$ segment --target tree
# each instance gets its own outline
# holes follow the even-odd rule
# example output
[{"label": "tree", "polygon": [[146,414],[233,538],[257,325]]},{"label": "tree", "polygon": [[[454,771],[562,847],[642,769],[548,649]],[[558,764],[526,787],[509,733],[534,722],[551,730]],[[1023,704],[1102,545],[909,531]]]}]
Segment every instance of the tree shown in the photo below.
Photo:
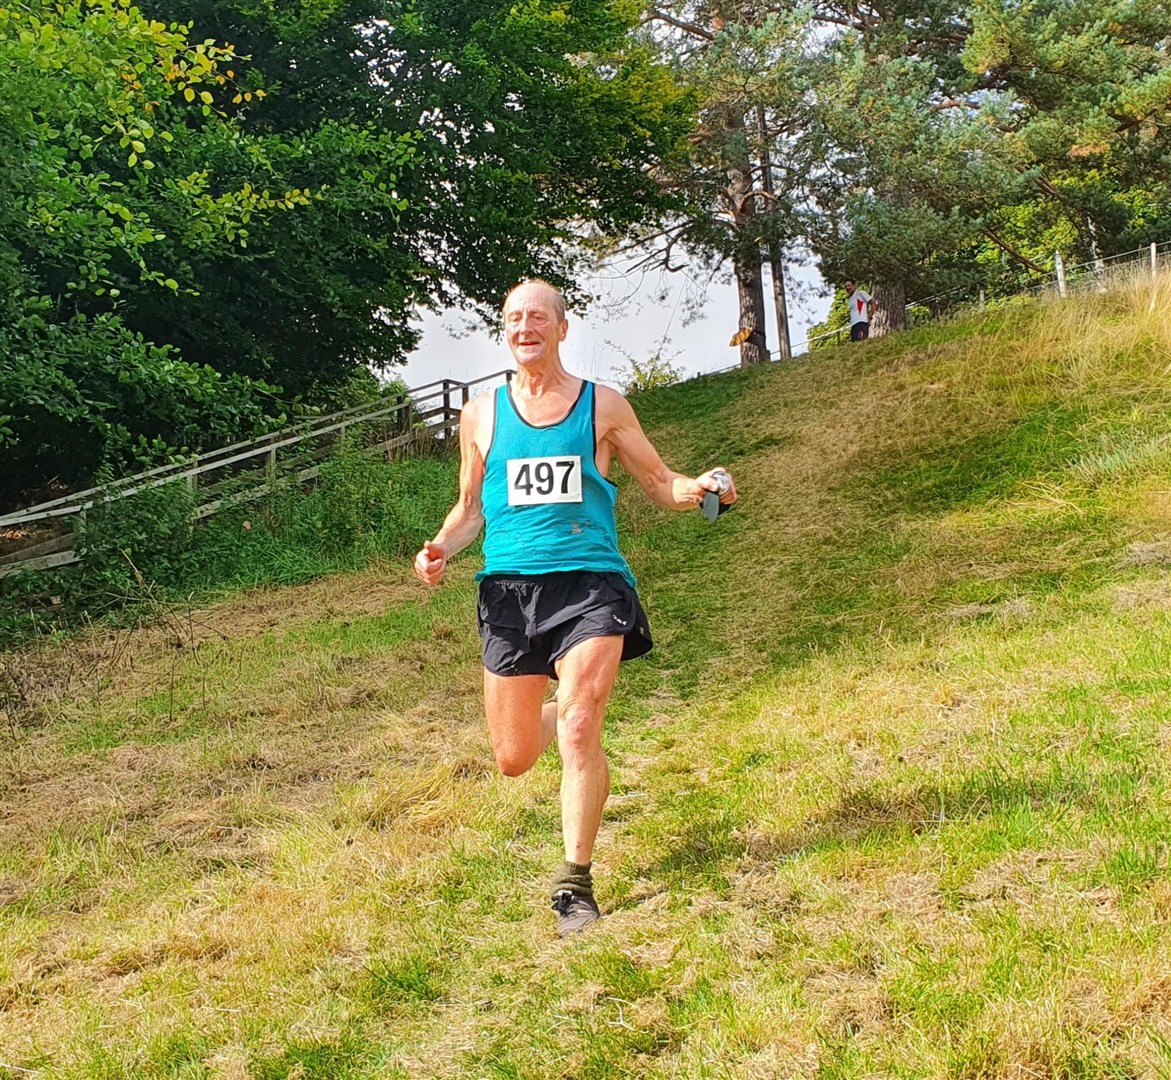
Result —
[{"label": "tree", "polygon": [[690,103],[639,45],[627,39],[634,15],[618,0],[569,0],[553,9],[486,0],[456,5],[427,1],[324,0],[310,5],[256,5],[249,0],[201,0],[130,7],[128,0],[34,0],[0,11],[0,66],[8,74],[0,108],[0,355],[0,445],[10,452],[0,498],[16,499],[20,490],[88,482],[103,459],[117,469],[248,435],[305,403],[325,406],[354,385],[354,373],[396,364],[414,345],[417,306],[462,303],[488,315],[517,277],[537,272],[571,285],[591,235],[620,235],[668,204],[653,172],[688,128]]},{"label": "tree", "polygon": [[[180,342],[186,354],[272,379],[299,393],[320,395],[357,363],[383,369],[400,361],[417,343],[413,315],[418,307],[465,306],[493,320],[504,293],[521,277],[538,274],[567,286],[574,297],[589,234],[619,235],[655,215],[666,202],[652,172],[688,129],[689,108],[685,97],[627,36],[632,21],[623,6],[606,0],[573,0],[550,8],[492,0],[454,4],[425,0],[342,0],[316,5],[259,6],[246,0],[203,0],[195,4],[152,4],[161,13],[193,17],[198,34],[231,41],[251,58],[251,69],[269,93],[263,102],[236,104],[240,126],[261,148],[276,185],[313,192],[309,206],[268,227],[246,251],[224,249],[215,259],[190,265],[198,293],[136,314],[137,324],[157,339]],[[236,146],[227,146],[203,167],[231,176],[243,168]]]},{"label": "tree", "polygon": [[977,84],[996,87],[994,101],[957,100],[953,106],[981,116],[994,125],[1011,167],[1031,184],[1035,213],[1022,216],[1005,207],[997,221],[1027,254],[1039,259],[1058,247],[1068,256],[1096,258],[1165,237],[1171,225],[1168,202],[1171,155],[1171,59],[1165,45],[1171,33],[1171,11],[1166,4],[1117,0],[1043,0],[1027,13],[1013,5],[983,1],[973,4],[971,29],[963,55],[965,67]]},{"label": "tree", "polygon": [[783,251],[793,245],[800,232],[798,206],[805,176],[807,143],[799,137],[805,129],[808,92],[804,61],[810,27],[803,9],[769,13],[752,4],[730,2],[713,7],[682,2],[651,6],[643,19],[649,35],[672,64],[678,81],[694,90],[700,102],[700,122],[690,141],[690,155],[676,161],[664,181],[686,198],[686,209],[665,227],[640,238],[650,250],[643,265],[657,262],[668,269],[678,268],[674,254],[677,247],[711,270],[730,263],[738,289],[739,325],[731,343],[738,344],[743,367],[768,360],[762,261],[771,262],[783,356],[787,351],[787,308],[784,295]]},{"label": "tree", "polygon": [[158,299],[181,287],[155,255],[163,236],[156,211],[164,200],[194,228],[218,237],[246,216],[264,217],[276,202],[244,186],[212,194],[178,184],[161,167],[176,139],[172,122],[190,114],[214,116],[210,103],[229,81],[222,69],[234,61],[233,51],[207,42],[192,45],[182,29],[147,19],[138,10],[110,0],[73,0],[0,9],[0,66],[7,74],[0,100],[0,285],[0,446],[5,454],[0,500],[11,502],[25,489],[89,479],[103,457],[118,465],[156,454],[163,445],[198,445],[204,438],[227,439],[261,428],[276,409],[265,385],[221,378],[214,371],[184,362],[127,330],[116,310],[126,283]]},{"label": "tree", "polygon": [[1151,232],[1165,227],[1168,59],[1161,45],[1171,30],[1171,15],[1164,5],[1043,0],[1025,6],[1000,0],[944,5],[931,0],[894,0],[856,5],[819,4],[814,17],[839,31],[825,41],[819,76],[818,117],[828,149],[816,199],[823,213],[813,235],[826,274],[872,278],[877,305],[875,332],[899,327],[905,299],[959,287],[1020,288],[1022,278],[1048,270],[1053,250],[1093,258],[1154,238]]}]

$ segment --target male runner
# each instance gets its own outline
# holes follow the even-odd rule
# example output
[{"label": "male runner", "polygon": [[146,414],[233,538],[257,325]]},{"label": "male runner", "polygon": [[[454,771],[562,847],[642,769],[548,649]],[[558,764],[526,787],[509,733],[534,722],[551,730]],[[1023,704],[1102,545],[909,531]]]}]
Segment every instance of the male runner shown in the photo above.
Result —
[{"label": "male runner", "polygon": [[[614,456],[654,502],[672,509],[692,509],[720,486],[710,471],[693,479],[668,470],[646,437],[629,403],[619,393],[569,374],[558,353],[568,329],[563,298],[551,284],[536,280],[520,283],[507,297],[503,311],[506,340],[518,367],[510,385],[470,401],[461,412],[460,495],[439,532],[415,557],[415,573],[429,585],[438,584],[450,559],[486,529],[478,605],[488,729],[499,770],[513,777],[529,770],[556,735],[562,763],[561,800],[565,862],[552,887],[561,937],[583,929],[599,917],[590,870],[594,843],[609,790],[609,770],[600,742],[604,713],[620,661],[646,654],[652,643],[630,568],[618,550],[615,521],[616,486],[605,477]],[[550,677],[560,680],[555,700],[544,703]],[[737,500],[733,485],[720,498],[726,504]]]}]

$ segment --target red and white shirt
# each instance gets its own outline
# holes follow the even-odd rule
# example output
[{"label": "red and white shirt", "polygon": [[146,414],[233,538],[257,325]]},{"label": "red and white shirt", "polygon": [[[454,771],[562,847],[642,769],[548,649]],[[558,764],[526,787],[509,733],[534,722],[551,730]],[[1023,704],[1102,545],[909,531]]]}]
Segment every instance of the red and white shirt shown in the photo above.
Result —
[{"label": "red and white shirt", "polygon": [[873,298],[861,289],[856,289],[849,298],[849,305],[850,325],[869,322],[868,305]]}]

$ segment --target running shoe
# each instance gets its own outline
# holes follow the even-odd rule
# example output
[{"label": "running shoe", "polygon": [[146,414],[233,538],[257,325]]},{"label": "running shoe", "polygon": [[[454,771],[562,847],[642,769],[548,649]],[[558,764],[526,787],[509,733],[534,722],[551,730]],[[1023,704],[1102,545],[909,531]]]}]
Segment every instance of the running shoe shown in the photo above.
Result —
[{"label": "running shoe", "polygon": [[600,917],[600,910],[592,897],[580,895],[564,888],[555,893],[552,899],[552,907],[557,913],[557,930],[560,937],[565,937],[583,930]]}]

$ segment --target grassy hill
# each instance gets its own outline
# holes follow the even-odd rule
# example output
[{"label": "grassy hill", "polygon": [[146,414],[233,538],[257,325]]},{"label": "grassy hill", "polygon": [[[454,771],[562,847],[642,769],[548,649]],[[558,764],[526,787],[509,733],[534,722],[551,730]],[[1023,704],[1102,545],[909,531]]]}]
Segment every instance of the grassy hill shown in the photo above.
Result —
[{"label": "grassy hill", "polygon": [[430,594],[398,563],[165,615],[146,631],[100,632],[0,657],[0,1078],[292,1078],[941,1077],[1169,1077],[1171,1069],[1171,279],[1055,306],[1010,308],[761,370],[696,380],[640,399],[637,409],[670,465],[687,471],[722,462],[735,471],[744,502],[716,524],[656,510],[624,490],[621,528],[657,637],[656,653],[623,669],[606,734],[615,783],[594,865],[605,919],[587,935],[561,942],[543,905],[560,848],[554,755],[520,781],[496,777],[481,720],[471,558]]}]

